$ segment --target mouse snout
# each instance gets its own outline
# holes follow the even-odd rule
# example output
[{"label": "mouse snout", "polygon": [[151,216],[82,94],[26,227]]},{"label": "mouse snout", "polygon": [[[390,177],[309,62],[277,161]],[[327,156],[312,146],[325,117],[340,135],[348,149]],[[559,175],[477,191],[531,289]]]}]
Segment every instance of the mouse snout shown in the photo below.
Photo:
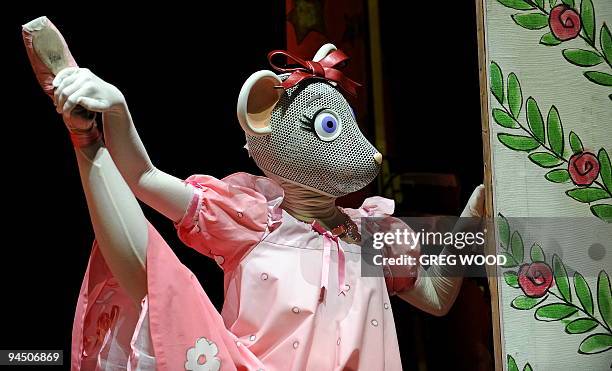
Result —
[{"label": "mouse snout", "polygon": [[374,160],[378,165],[382,164],[383,158],[382,154],[378,152],[376,152],[373,156]]}]

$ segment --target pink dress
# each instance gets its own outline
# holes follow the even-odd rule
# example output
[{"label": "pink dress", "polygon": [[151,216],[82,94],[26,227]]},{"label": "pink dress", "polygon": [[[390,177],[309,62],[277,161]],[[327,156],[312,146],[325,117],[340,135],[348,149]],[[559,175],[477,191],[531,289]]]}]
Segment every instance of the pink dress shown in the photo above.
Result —
[{"label": "pink dress", "polygon": [[[237,172],[221,180],[208,176],[195,175],[186,180],[195,187],[194,197],[184,217],[176,226],[180,238],[185,244],[214,259],[224,272],[225,299],[222,312],[218,313],[196,278],[177,258],[154,228],[150,224],[147,257],[148,294],[138,308],[132,303],[110,272],[95,243],[79,296],[73,329],[71,366],[73,370],[118,370],[283,370],[402,370],[395,327],[387,290],[398,291],[409,289],[414,283],[417,267],[406,268],[401,273],[385,267],[386,280],[381,277],[361,277],[360,246],[347,243],[294,218],[279,207],[283,198],[282,188],[268,178]],[[378,197],[367,198],[360,209],[343,209],[359,226],[361,216],[387,216],[393,212],[393,201]],[[410,278],[393,279],[396,274]],[[417,248],[409,254],[419,254]]]}]

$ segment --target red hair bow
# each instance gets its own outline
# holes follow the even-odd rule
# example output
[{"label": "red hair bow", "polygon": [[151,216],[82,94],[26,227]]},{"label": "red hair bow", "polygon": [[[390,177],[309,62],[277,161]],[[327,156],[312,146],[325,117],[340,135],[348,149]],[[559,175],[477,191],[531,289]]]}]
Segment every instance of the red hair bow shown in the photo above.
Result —
[{"label": "red hair bow", "polygon": [[[292,87],[304,80],[314,78],[335,82],[344,90],[353,96],[357,95],[357,88],[361,85],[345,76],[338,68],[344,67],[348,58],[342,51],[338,50],[333,51],[318,62],[304,60],[286,51],[280,50],[273,50],[268,55],[268,59],[271,66],[277,71],[284,73],[291,73],[290,77],[283,81],[280,87],[287,89]],[[299,66],[290,68],[282,67],[275,64],[272,59],[278,55],[282,55],[287,57],[288,61],[292,61]]]}]

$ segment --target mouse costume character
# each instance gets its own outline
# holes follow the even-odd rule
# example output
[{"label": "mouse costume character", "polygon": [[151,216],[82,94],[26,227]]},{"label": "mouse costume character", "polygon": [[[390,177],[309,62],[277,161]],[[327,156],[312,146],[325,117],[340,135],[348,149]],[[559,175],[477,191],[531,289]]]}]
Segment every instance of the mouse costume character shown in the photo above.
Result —
[{"label": "mouse costume character", "polygon": [[[311,61],[304,61],[285,52],[270,53],[271,64],[282,74],[259,70],[246,80],[238,98],[237,117],[246,135],[248,152],[267,177],[238,173],[219,179],[205,175],[194,175],[182,181],[157,169],[151,162],[133,124],[121,91],[86,70],[77,67],[62,38],[49,20],[43,17],[24,25],[24,38],[32,66],[45,92],[50,95],[70,132],[96,237],[78,301],[73,330],[71,365],[73,370],[368,370],[402,370],[388,291],[435,315],[447,311],[457,292],[461,278],[428,277],[420,267],[384,267],[386,277],[360,277],[360,217],[372,216],[387,217],[393,213],[393,201],[379,197],[367,198],[359,209],[336,208],[334,199],[364,187],[376,177],[382,157],[364,137],[342,92],[354,93],[357,85],[340,71],[347,57],[330,44],[323,46]],[[196,277],[182,264],[140,210],[136,197],[172,220],[183,243],[216,261],[224,273],[225,302],[219,314]],[[273,62],[278,53],[287,55],[301,67],[287,70]],[[388,245],[385,255],[418,254],[418,248],[406,251]],[[104,139],[99,133],[91,112],[100,112],[104,122]],[[386,227],[403,226],[397,219],[385,218]]]}]

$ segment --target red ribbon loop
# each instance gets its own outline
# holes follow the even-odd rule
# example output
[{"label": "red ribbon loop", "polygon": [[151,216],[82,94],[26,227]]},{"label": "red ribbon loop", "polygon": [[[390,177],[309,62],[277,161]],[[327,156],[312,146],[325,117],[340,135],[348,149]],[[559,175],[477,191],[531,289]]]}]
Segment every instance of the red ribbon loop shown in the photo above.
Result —
[{"label": "red ribbon loop", "polygon": [[[345,76],[339,69],[344,67],[349,58],[341,50],[336,50],[332,52],[318,62],[304,60],[295,55],[283,50],[274,50],[268,54],[268,60],[273,69],[282,73],[292,73],[289,77],[281,83],[281,87],[285,89],[289,89],[304,80],[314,78],[326,80],[336,83],[345,91],[354,96],[357,96],[357,88],[361,85]],[[279,66],[273,62],[273,58],[278,55],[286,56],[288,61],[299,66],[290,68]]]}]

